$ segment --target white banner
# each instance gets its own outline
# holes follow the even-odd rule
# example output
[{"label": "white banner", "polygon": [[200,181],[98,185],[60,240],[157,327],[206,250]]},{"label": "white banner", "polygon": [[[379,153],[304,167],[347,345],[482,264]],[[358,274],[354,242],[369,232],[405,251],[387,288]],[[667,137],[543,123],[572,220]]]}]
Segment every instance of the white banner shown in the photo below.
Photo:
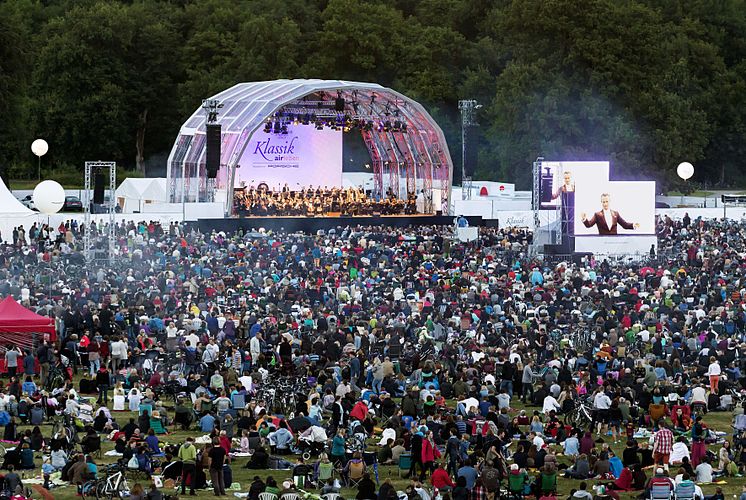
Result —
[{"label": "white banner", "polygon": [[607,236],[576,236],[575,241],[575,252],[591,252],[595,255],[640,255],[649,253],[651,246],[655,247],[657,252],[657,237],[653,235],[649,236],[633,236],[626,234],[627,235]]}]

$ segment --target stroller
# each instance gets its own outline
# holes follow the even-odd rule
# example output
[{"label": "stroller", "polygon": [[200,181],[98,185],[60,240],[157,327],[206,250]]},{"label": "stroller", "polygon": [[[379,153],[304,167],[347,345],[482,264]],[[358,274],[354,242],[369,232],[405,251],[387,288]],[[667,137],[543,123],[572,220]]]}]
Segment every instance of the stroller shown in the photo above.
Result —
[{"label": "stroller", "polygon": [[297,452],[302,453],[303,458],[307,461],[313,456],[319,456],[324,450],[328,440],[326,432],[322,427],[316,426],[311,426],[300,434],[297,441]]}]

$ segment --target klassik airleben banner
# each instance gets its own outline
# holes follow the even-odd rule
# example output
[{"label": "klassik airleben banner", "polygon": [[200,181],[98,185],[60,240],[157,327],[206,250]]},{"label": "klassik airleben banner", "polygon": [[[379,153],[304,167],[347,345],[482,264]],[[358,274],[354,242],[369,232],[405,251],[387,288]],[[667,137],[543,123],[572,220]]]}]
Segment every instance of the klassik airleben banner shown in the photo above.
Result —
[{"label": "klassik airleben banner", "polygon": [[254,133],[239,163],[240,167],[237,171],[237,178],[247,186],[265,183],[272,189],[279,189],[287,184],[292,191],[298,187],[313,186],[342,187],[343,150],[342,131],[329,129],[317,130],[313,126],[289,125],[287,134],[275,133],[265,133],[262,129]]}]

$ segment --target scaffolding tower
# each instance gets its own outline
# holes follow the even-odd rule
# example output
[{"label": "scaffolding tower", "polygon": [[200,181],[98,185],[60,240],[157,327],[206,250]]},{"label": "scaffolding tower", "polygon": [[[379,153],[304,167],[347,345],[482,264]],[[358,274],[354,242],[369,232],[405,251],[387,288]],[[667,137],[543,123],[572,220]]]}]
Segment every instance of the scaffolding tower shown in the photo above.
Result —
[{"label": "scaffolding tower", "polygon": [[84,217],[84,224],[85,228],[83,236],[84,248],[84,255],[87,262],[91,262],[96,259],[93,250],[93,246],[91,230],[91,211],[92,207],[91,186],[91,179],[98,171],[107,169],[109,173],[109,199],[105,203],[108,215],[108,226],[107,230],[108,250],[107,260],[110,264],[114,258],[115,242],[116,235],[115,230],[115,203],[116,175],[116,162],[96,161],[85,162],[83,199]]}]

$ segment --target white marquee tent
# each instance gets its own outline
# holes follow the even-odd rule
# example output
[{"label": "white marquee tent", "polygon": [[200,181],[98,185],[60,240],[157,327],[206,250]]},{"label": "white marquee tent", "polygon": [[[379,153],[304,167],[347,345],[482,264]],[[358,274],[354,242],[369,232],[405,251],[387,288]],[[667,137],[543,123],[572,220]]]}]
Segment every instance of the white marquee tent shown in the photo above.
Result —
[{"label": "white marquee tent", "polygon": [[117,203],[121,208],[123,213],[143,212],[143,205],[157,203],[165,203],[169,200],[166,190],[166,178],[126,178],[117,188],[115,194]]}]

